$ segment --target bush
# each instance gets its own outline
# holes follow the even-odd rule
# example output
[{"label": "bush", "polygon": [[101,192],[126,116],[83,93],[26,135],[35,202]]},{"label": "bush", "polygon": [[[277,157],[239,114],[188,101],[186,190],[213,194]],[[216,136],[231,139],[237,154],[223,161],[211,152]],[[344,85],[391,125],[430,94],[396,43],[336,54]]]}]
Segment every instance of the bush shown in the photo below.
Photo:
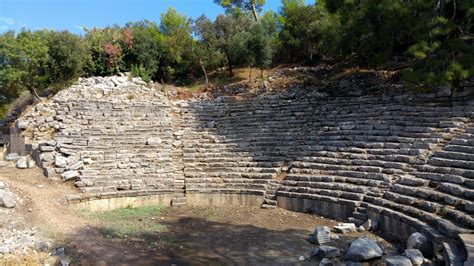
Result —
[{"label": "bush", "polygon": [[152,75],[152,71],[148,70],[142,65],[136,66],[138,65],[133,65],[131,69],[131,73],[133,77],[140,77],[143,81],[147,82],[147,83],[152,81],[151,77]]}]

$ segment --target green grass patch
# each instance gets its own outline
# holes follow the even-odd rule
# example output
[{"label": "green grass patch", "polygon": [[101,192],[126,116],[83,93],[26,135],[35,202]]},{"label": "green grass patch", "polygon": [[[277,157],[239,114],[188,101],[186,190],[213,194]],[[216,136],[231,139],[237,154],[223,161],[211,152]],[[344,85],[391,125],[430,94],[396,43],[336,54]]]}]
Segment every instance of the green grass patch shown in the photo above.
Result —
[{"label": "green grass patch", "polygon": [[107,237],[120,238],[146,238],[151,236],[156,233],[165,231],[166,227],[160,223],[160,215],[166,208],[162,206],[146,206],[144,207],[129,207],[103,212],[83,212],[87,217],[99,221],[99,229],[102,234]]}]

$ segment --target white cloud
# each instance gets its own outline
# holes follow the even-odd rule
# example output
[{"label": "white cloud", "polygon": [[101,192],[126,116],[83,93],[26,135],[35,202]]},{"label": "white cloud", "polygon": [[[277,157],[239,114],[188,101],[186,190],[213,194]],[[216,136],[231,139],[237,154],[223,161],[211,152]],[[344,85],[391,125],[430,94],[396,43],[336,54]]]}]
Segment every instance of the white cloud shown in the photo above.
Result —
[{"label": "white cloud", "polygon": [[15,20],[11,18],[4,17],[0,17],[0,25],[4,25],[11,26],[15,24]]}]

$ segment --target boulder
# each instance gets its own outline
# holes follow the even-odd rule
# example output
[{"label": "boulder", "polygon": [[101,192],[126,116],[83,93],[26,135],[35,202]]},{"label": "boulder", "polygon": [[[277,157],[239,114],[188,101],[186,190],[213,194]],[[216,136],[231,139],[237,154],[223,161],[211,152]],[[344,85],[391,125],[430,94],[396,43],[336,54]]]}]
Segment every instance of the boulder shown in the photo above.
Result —
[{"label": "boulder", "polygon": [[24,169],[28,168],[27,159],[27,157],[19,157],[16,163],[16,167],[20,169]]},{"label": "boulder", "polygon": [[358,262],[371,259],[378,258],[382,257],[383,252],[379,245],[374,241],[368,238],[359,238],[352,242],[347,253],[345,257],[346,260]]},{"label": "boulder", "polygon": [[67,171],[62,174],[62,178],[66,181],[76,178],[80,176],[79,172],[74,170],[70,170],[72,171]]},{"label": "boulder", "polygon": [[313,243],[319,245],[326,244],[324,243],[329,243],[331,240],[330,228],[326,226],[322,226],[324,227],[319,227],[315,228],[314,232],[311,236],[309,240]]},{"label": "boulder", "polygon": [[5,183],[0,181],[0,190],[2,190],[6,189],[6,187]]},{"label": "boulder", "polygon": [[424,261],[424,257],[420,250],[416,249],[407,249],[404,254],[406,257],[410,259],[413,265],[422,265]]},{"label": "boulder", "polygon": [[433,247],[431,241],[429,241],[427,237],[419,232],[414,232],[416,233],[411,234],[408,239],[407,242],[407,249],[416,249],[420,250],[424,257],[428,258],[432,258],[433,256]]},{"label": "boulder", "polygon": [[0,190],[0,207],[10,208],[14,208],[16,204],[14,199],[12,195],[8,192],[3,190]]},{"label": "boulder", "polygon": [[411,260],[404,256],[391,256],[393,257],[388,257],[385,262],[386,264],[386,266],[412,266],[412,264]]}]

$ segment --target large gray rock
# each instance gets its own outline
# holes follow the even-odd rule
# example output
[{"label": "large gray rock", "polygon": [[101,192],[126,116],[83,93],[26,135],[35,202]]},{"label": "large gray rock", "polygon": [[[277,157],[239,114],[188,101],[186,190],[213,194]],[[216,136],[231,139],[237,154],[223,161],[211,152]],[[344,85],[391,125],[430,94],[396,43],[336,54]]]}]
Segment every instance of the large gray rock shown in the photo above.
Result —
[{"label": "large gray rock", "polygon": [[383,252],[380,246],[374,241],[370,239],[366,238],[359,238],[352,242],[347,253],[345,257],[346,260],[353,261],[357,262],[382,257]]},{"label": "large gray rock", "polygon": [[407,249],[404,254],[406,257],[410,259],[413,265],[422,265],[424,261],[424,257],[420,250],[416,249]]},{"label": "large gray rock", "polygon": [[428,258],[432,258],[433,256],[433,247],[431,241],[429,241],[427,237],[419,232],[414,232],[416,233],[411,234],[408,239],[407,242],[407,249],[416,249],[420,250],[424,257]]},{"label": "large gray rock", "polygon": [[0,190],[0,206],[3,207],[10,208],[14,208],[16,204],[14,199],[12,195],[8,192],[3,190]]},{"label": "large gray rock", "polygon": [[412,264],[411,260],[406,257],[402,256],[391,256],[393,257],[388,257],[385,262],[386,264],[386,266],[412,266]]},{"label": "large gray rock", "polygon": [[324,227],[319,227],[315,228],[314,232],[311,236],[310,238],[310,242],[320,245],[322,245],[330,242],[331,240],[330,228],[326,226],[322,226]]}]

